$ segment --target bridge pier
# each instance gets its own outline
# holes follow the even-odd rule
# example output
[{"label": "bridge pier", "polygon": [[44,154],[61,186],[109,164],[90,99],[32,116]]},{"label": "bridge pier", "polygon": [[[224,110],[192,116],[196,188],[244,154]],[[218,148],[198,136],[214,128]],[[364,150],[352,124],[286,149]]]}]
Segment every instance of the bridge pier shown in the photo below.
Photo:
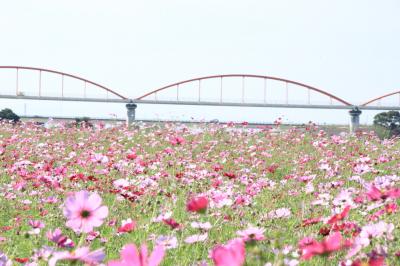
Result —
[{"label": "bridge pier", "polygon": [[354,133],[358,130],[359,126],[359,122],[360,116],[362,112],[358,107],[354,107],[353,109],[349,111],[350,117],[351,118],[350,123],[350,133]]},{"label": "bridge pier", "polygon": [[132,99],[127,105],[126,103],[127,113],[127,125],[130,126],[134,123],[135,119],[135,110],[137,107],[137,105],[136,104],[132,102]]}]

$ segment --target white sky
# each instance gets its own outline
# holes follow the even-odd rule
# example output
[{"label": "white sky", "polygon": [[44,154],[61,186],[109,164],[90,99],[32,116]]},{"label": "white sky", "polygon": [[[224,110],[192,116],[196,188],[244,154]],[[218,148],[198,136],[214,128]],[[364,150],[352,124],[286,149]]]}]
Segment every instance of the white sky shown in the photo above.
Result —
[{"label": "white sky", "polygon": [[[0,65],[20,65],[42,67],[78,75],[105,85],[125,95],[134,98],[150,90],[185,79],[215,74],[234,73],[260,74],[286,78],[324,89],[355,104],[365,101],[373,97],[400,89],[400,1],[396,0],[311,0],[262,0],[201,0],[156,0],[131,1],[73,0],[64,1],[44,0],[4,1],[0,4]],[[137,118],[183,118],[261,121],[272,121],[283,114],[286,122],[306,122],[310,120],[329,123],[346,123],[349,118],[345,111],[297,110],[258,108],[231,108],[154,106],[138,106]],[[125,114],[124,106],[119,105],[40,103],[1,100],[0,107],[12,107],[21,115],[24,111],[24,103],[28,114],[39,114],[73,116],[85,115],[104,116],[114,112],[121,117]],[[364,112],[360,119],[364,123],[372,121],[374,112]],[[396,97],[388,100],[399,105]]]}]

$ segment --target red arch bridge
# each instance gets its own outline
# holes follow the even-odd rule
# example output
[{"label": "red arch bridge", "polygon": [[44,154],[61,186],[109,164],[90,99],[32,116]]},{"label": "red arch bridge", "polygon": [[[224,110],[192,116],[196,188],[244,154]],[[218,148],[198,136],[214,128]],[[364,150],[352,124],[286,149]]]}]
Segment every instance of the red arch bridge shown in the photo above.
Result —
[{"label": "red arch bridge", "polygon": [[[259,107],[282,108],[327,109],[348,109],[351,117],[350,130],[355,131],[359,124],[359,117],[362,110],[400,110],[400,90],[374,98],[359,105],[353,104],[324,90],[299,82],[271,76],[244,74],[231,74],[207,76],[177,82],[151,91],[137,98],[129,98],[103,85],[78,76],[54,70],[41,68],[20,66],[0,66],[0,85],[3,78],[11,81],[6,87],[0,89],[0,98],[9,99],[88,102],[121,103],[126,104],[129,125],[135,120],[135,110],[138,104],[159,104],[178,105]],[[385,106],[381,104],[381,100],[392,96],[398,96],[398,104]],[[299,99],[301,93],[303,100],[296,102],[292,99]],[[27,86],[27,80],[24,75],[29,75]],[[278,99],[272,99],[273,93]]]}]

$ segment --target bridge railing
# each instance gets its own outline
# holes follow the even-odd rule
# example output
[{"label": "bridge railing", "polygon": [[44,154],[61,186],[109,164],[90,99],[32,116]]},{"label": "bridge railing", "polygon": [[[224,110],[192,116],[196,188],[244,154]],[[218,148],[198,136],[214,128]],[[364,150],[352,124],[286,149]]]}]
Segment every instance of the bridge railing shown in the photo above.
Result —
[{"label": "bridge railing", "polygon": [[168,85],[149,92],[137,98],[137,102],[145,100],[155,102],[172,101],[176,103],[181,102],[218,102],[222,104],[234,102],[239,103],[261,103],[270,104],[274,102],[282,104],[294,104],[293,99],[298,99],[299,92],[303,93],[303,100],[301,102],[308,105],[317,104],[314,99],[324,104],[352,106],[350,103],[328,92],[306,84],[286,79],[269,76],[244,74],[229,74],[223,75],[208,76],[186,80]]},{"label": "bridge railing", "polygon": [[74,75],[58,71],[48,69],[22,66],[0,66],[0,96],[7,96],[21,97],[28,96],[33,99],[34,97],[41,98],[51,97],[58,98],[83,98],[81,99],[92,98],[119,99],[127,99],[126,97],[105,86],[87,79]]},{"label": "bridge railing", "polygon": [[382,102],[384,101],[384,104],[389,106],[400,106],[400,90],[382,95],[378,97],[376,97],[365,102],[360,105],[361,107],[372,106],[382,106],[383,104]]}]

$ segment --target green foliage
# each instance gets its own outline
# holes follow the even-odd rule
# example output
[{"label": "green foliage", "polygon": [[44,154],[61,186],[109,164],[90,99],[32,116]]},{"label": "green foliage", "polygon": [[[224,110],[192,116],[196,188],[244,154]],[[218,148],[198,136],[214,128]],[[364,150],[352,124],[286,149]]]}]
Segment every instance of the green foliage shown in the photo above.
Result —
[{"label": "green foliage", "polygon": [[88,117],[83,117],[81,118],[77,117],[76,119],[75,117],[75,122],[77,123],[86,122],[84,123],[89,123],[90,122],[90,118]]},{"label": "green foliage", "polygon": [[19,121],[20,119],[20,117],[14,113],[11,109],[7,108],[6,108],[0,111],[0,120],[9,120],[15,122]]},{"label": "green foliage", "polygon": [[89,127],[93,127],[93,125],[90,121],[90,118],[88,117],[82,117],[80,118],[75,118],[75,126]]},{"label": "green foliage", "polygon": [[377,125],[375,125],[374,128],[374,130],[377,136],[381,139],[387,139],[391,137],[391,130],[388,129],[384,127]]},{"label": "green foliage", "polygon": [[374,118],[374,124],[377,130],[378,135],[379,135],[384,138],[389,137],[400,135],[400,113],[397,111],[387,111],[389,112],[384,112],[377,114]]}]

